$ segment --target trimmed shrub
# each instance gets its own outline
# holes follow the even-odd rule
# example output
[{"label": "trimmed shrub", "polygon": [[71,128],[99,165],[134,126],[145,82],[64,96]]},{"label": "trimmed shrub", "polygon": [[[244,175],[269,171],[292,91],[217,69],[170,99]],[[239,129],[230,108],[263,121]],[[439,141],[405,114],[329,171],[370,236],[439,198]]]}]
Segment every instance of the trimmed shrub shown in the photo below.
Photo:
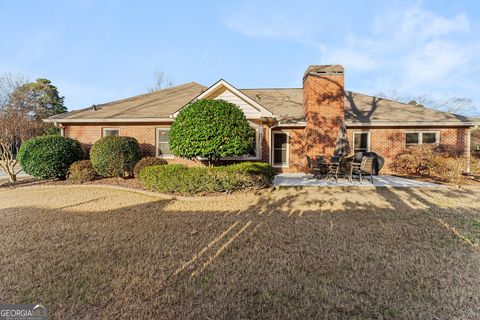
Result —
[{"label": "trimmed shrub", "polygon": [[19,162],[23,170],[28,174],[37,178],[44,179],[65,179],[71,164],[84,158],[85,153],[79,142],[73,139],[55,135],[49,135],[36,137],[28,140],[22,144],[18,154]]},{"label": "trimmed shrub", "polygon": [[243,155],[250,151],[254,146],[255,130],[251,127],[244,114],[237,105],[223,100],[200,99],[190,104],[181,110],[171,127],[169,134],[169,145],[174,155],[190,159],[200,157],[210,160],[217,160],[223,157],[238,156]]},{"label": "trimmed shrub", "polygon": [[167,163],[164,159],[153,157],[144,157],[135,165],[134,170],[134,174],[135,178],[139,178],[140,171],[144,169],[143,168],[150,166],[158,165],[162,165]]},{"label": "trimmed shrub", "polygon": [[224,167],[226,171],[234,172],[251,175],[255,177],[260,179],[264,179],[263,184],[267,186],[270,185],[275,175],[275,172],[272,166],[266,163],[260,162],[243,162],[235,164]]},{"label": "trimmed shrub", "polygon": [[90,151],[90,157],[93,168],[100,176],[107,177],[120,177],[124,178],[133,176],[133,171],[134,167],[141,158],[141,152],[137,140],[131,137],[109,136],[101,139],[94,143]]},{"label": "trimmed shrub", "polygon": [[92,165],[90,160],[82,160],[80,161],[74,162],[70,167],[68,171],[68,179],[72,181],[82,183],[90,181],[95,180],[95,179],[97,175]]},{"label": "trimmed shrub", "polygon": [[461,183],[466,178],[463,174],[465,170],[467,162],[466,158],[459,155],[458,151],[439,146],[419,145],[421,146],[411,146],[402,151],[397,154],[390,165],[390,167],[395,173],[410,175],[421,175],[428,176],[437,180],[452,183]]},{"label": "trimmed shrub", "polygon": [[260,188],[270,186],[273,178],[273,168],[267,164],[261,163],[242,164],[242,163],[228,166],[208,167],[187,167],[183,165],[173,164],[152,166],[144,168],[140,173],[140,179],[146,188],[150,190],[167,193],[192,194],[204,194],[216,192],[229,192],[242,189],[251,188]]}]

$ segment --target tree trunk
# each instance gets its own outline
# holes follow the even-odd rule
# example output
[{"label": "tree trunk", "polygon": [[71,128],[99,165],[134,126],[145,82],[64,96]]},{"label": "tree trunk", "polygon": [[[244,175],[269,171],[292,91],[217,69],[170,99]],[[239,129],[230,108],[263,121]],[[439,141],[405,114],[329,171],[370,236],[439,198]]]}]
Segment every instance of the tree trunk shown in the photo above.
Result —
[{"label": "tree trunk", "polygon": [[17,178],[15,173],[10,173],[8,174],[9,178],[9,181],[13,183],[17,181]]}]

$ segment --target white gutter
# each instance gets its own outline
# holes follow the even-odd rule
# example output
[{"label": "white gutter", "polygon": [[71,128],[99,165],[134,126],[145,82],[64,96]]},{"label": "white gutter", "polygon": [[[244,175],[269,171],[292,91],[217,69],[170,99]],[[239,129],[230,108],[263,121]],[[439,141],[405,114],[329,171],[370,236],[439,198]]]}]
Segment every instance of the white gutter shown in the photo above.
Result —
[{"label": "white gutter", "polygon": [[440,121],[436,122],[429,121],[421,122],[417,121],[415,122],[410,122],[346,122],[346,127],[465,127],[474,126],[480,124],[480,123],[476,122],[444,122]]},{"label": "white gutter", "polygon": [[470,127],[467,131],[467,141],[466,150],[467,166],[466,173],[469,174],[471,173],[470,163],[471,159],[471,130]]},{"label": "white gutter", "polygon": [[108,118],[86,119],[67,119],[55,118],[51,119],[49,118],[43,120],[44,122],[55,123],[131,123],[154,122],[173,122],[175,119],[167,118],[114,118],[116,119]]}]

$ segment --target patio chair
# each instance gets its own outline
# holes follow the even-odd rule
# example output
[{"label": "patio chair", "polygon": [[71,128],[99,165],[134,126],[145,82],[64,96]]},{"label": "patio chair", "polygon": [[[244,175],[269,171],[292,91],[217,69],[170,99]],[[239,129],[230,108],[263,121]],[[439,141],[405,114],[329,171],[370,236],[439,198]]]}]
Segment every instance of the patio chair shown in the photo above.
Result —
[{"label": "patio chair", "polygon": [[[326,180],[334,179],[336,183],[337,181],[338,183],[338,177],[341,173],[341,161],[340,157],[336,157],[332,157],[332,161],[331,163],[327,164],[327,169]],[[335,158],[336,161],[333,161],[334,159]]]},{"label": "patio chair", "polygon": [[313,161],[312,161],[311,157],[307,155],[306,157],[307,161],[307,163],[308,167],[313,174],[314,179],[315,178],[319,178],[321,174],[321,173],[318,167],[315,166]]},{"label": "patio chair", "polygon": [[340,161],[340,172],[345,179],[346,177],[350,183],[353,179],[352,172],[352,168],[354,164],[354,156],[348,156],[346,157],[342,157]]},{"label": "patio chair", "polygon": [[339,156],[331,156],[331,162],[334,163],[339,163],[341,159],[341,157]]},{"label": "patio chair", "polygon": [[367,175],[368,176],[369,174],[370,178],[370,181],[373,185],[373,179],[374,169],[373,165],[374,163],[375,157],[371,157],[365,156],[364,158],[363,156],[361,163],[355,163],[357,162],[352,163],[351,171],[351,175],[357,175],[359,176],[359,180],[362,181],[363,177]]},{"label": "patio chair", "polygon": [[325,157],[321,155],[317,155],[319,156],[316,156],[317,163],[317,167],[321,175],[322,175],[326,176],[328,172],[328,163]]}]

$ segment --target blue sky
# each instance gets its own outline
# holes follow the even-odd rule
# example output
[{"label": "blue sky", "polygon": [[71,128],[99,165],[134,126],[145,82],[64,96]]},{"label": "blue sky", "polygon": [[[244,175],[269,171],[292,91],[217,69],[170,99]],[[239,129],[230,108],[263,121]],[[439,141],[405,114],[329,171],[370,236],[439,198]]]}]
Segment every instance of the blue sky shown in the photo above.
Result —
[{"label": "blue sky", "polygon": [[453,96],[472,99],[480,110],[480,1],[255,1],[12,1],[0,1],[0,72],[22,73],[32,80],[38,77],[48,78],[57,86],[71,110],[143,93],[153,84],[154,70],[162,70],[177,84],[193,81],[209,86],[222,77],[238,88],[267,87],[300,87],[303,73],[309,64],[344,64],[346,71],[346,89],[372,94],[394,90],[402,95],[415,96],[425,94],[439,101]]}]

